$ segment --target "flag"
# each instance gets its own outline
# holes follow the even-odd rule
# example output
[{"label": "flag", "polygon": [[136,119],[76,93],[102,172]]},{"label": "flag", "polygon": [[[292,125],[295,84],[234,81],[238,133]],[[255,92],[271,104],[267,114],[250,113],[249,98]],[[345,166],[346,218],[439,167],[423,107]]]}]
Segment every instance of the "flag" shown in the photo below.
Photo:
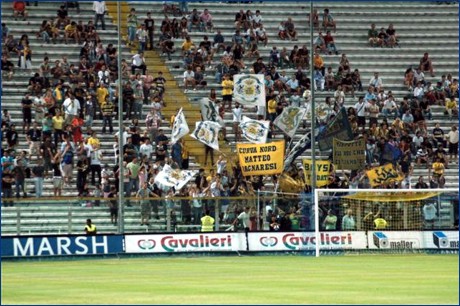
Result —
[{"label": "flag", "polygon": [[242,135],[249,141],[253,143],[266,143],[269,129],[270,125],[270,121],[262,121],[254,120],[243,115],[242,121],[239,126],[242,132]]},{"label": "flag", "polygon": [[[304,135],[295,145],[290,151],[287,155],[286,159],[285,160],[284,167],[283,171],[287,171],[294,160],[299,156],[306,150],[311,147],[311,141],[312,141],[311,137],[311,132],[309,132]],[[324,132],[325,128],[326,127],[319,127],[321,128],[316,128],[315,131],[314,135],[315,139],[318,139],[320,135]]]},{"label": "flag", "polygon": [[237,74],[233,76],[234,85],[233,96],[234,100],[243,105],[252,106],[258,106],[265,107],[265,95],[264,74]]},{"label": "flag", "polygon": [[202,118],[203,121],[211,121],[216,122],[218,118],[218,110],[214,102],[212,101],[208,98],[202,98],[200,101],[200,106]]},{"label": "flag", "polygon": [[210,121],[200,121],[196,123],[195,129],[190,136],[200,141],[206,145],[216,150],[219,150],[219,146],[218,139],[219,131],[221,127],[218,123]]},{"label": "flag", "polygon": [[366,159],[365,158],[365,154],[366,146],[365,142],[363,138],[353,141],[342,141],[335,138],[333,140],[333,161],[336,169],[340,169],[357,170],[364,168]]},{"label": "flag", "polygon": [[282,141],[277,141],[264,144],[248,144],[238,143],[236,145],[239,161],[243,176],[258,175],[263,175],[280,174],[283,170],[283,165],[285,146],[284,140]]},{"label": "flag", "polygon": [[[328,185],[329,181],[329,177],[331,168],[331,163],[327,160],[315,160],[316,170],[315,172],[316,176],[316,187],[320,187]],[[311,177],[312,171],[313,163],[311,159],[303,159],[304,174],[305,178],[305,183],[310,186],[312,185],[312,175]]]},{"label": "flag", "polygon": [[171,145],[175,144],[178,140],[189,133],[189,128],[185,119],[185,116],[181,108],[178,113],[175,117],[171,133]]},{"label": "flag", "polygon": [[172,167],[167,164],[165,164],[160,172],[156,176],[154,180],[156,184],[157,183],[163,186],[169,187],[173,187],[177,191],[183,187],[199,172],[195,170],[183,170],[170,168]]},{"label": "flag", "polygon": [[292,138],[296,131],[298,126],[304,117],[306,110],[307,109],[299,107],[293,106],[285,107],[283,111],[274,121],[274,124],[287,134],[288,136]]},{"label": "flag", "polygon": [[392,163],[389,163],[382,166],[373,167],[371,170],[366,171],[367,176],[368,176],[371,187],[379,186],[382,185],[386,185],[392,182],[396,181],[401,182],[404,178],[394,167]]},{"label": "flag", "polygon": [[338,114],[329,122],[327,124],[324,133],[317,139],[319,148],[322,151],[326,151],[332,149],[333,145],[333,138],[336,138],[340,140],[348,141],[353,139],[353,134],[349,120],[346,111],[344,107],[342,107]]}]

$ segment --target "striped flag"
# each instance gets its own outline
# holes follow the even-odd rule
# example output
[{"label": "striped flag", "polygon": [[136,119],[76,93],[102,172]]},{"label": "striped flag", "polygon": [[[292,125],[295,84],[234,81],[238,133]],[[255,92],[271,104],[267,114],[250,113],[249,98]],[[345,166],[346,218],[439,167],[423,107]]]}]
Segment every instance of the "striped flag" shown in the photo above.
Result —
[{"label": "striped flag", "polygon": [[208,146],[216,150],[219,150],[219,146],[218,139],[219,131],[221,127],[218,123],[210,121],[200,121],[196,123],[195,129],[190,136],[198,140]]},{"label": "striped flag", "polygon": [[239,126],[242,131],[243,136],[252,143],[266,143],[269,130],[270,126],[270,121],[262,121],[254,120],[243,115],[242,121]]},{"label": "striped flag", "polygon": [[298,126],[304,117],[306,110],[307,109],[299,107],[293,106],[285,107],[283,111],[274,121],[274,124],[287,134],[288,136],[292,138],[296,131]]},{"label": "striped flag", "polygon": [[189,128],[186,121],[185,116],[181,108],[175,118],[172,129],[171,134],[171,145],[175,144],[178,140],[189,133]]}]

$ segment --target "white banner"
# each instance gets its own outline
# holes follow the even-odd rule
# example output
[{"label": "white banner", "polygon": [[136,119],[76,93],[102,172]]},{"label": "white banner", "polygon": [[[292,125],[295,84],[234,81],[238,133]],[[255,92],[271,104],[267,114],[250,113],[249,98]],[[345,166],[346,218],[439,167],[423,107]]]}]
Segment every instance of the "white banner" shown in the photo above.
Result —
[{"label": "white banner", "polygon": [[163,186],[170,187],[174,187],[176,191],[180,190],[184,186],[199,172],[195,170],[183,170],[170,168],[172,167],[167,164],[165,164],[160,172],[156,176],[154,180],[157,183]]},{"label": "white banner", "polygon": [[238,235],[244,237],[244,233],[199,233],[197,234],[180,234],[158,235],[125,235],[125,245],[126,253],[163,253],[186,252],[221,251],[235,251],[239,249],[239,240]]},{"label": "white banner", "polygon": [[172,129],[171,134],[171,145],[175,144],[178,140],[189,133],[189,128],[186,121],[185,116],[181,108],[175,118]]},{"label": "white banner", "polygon": [[264,74],[237,74],[233,76],[234,87],[233,94],[233,99],[239,103],[243,105],[254,106],[258,106],[265,107],[265,102],[266,98],[265,95]]},{"label": "white banner", "polygon": [[304,117],[306,110],[305,108],[293,106],[285,107],[283,111],[274,121],[274,124],[287,134],[288,136],[292,138],[296,131],[298,126]]},{"label": "white banner", "polygon": [[243,115],[242,121],[239,126],[242,130],[242,134],[246,139],[252,143],[262,144],[266,143],[269,130],[270,126],[270,121],[262,121],[254,120]]},{"label": "white banner", "polygon": [[200,101],[200,108],[203,122],[204,121],[211,121],[215,122],[218,121],[218,110],[215,104],[210,99],[206,97],[207,98],[202,98]]},{"label": "white banner", "polygon": [[200,121],[196,123],[195,129],[190,136],[196,139],[214,149],[219,151],[219,146],[218,139],[219,131],[221,127],[218,123],[210,121]]},{"label": "white banner", "polygon": [[[315,250],[316,246],[316,238],[314,232],[265,232],[263,233],[249,233],[249,246],[251,251],[296,251]],[[367,244],[365,232],[343,232],[320,232],[320,250],[328,250],[332,249],[336,250],[345,249],[365,249]]]},{"label": "white banner", "polygon": [[368,231],[369,249],[458,249],[459,245],[459,231],[386,231]]}]

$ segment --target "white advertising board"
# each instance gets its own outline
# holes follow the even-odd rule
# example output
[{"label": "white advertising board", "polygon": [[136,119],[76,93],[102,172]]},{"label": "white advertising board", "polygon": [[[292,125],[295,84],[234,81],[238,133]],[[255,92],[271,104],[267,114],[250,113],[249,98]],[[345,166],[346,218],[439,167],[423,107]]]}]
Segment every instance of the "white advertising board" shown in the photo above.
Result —
[{"label": "white advertising board", "polygon": [[427,248],[443,249],[458,248],[459,233],[454,231],[407,231],[403,232],[397,231],[370,231],[368,234],[369,249],[429,249]]}]

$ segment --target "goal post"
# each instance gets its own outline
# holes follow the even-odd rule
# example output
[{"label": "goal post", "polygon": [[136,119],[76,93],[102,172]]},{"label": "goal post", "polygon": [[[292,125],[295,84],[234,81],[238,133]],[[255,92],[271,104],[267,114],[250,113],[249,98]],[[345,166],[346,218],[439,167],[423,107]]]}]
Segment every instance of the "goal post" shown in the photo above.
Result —
[{"label": "goal post", "polygon": [[459,189],[314,189],[315,236],[315,255],[319,258],[321,251],[332,250],[353,251],[357,250],[388,251],[440,249],[458,249],[458,209]]}]

